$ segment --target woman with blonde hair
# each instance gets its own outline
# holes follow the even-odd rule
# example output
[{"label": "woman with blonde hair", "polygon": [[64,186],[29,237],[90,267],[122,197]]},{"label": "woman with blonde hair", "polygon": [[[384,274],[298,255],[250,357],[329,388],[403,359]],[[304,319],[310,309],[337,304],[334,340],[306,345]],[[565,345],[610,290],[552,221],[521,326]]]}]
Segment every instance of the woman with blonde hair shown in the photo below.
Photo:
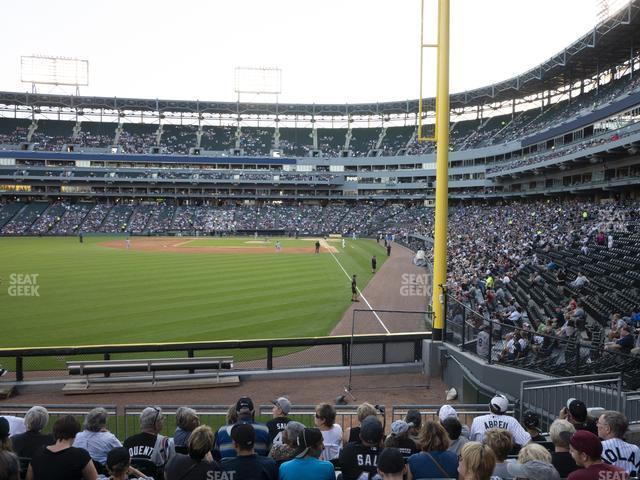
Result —
[{"label": "woman with blonde hair", "polygon": [[520,479],[537,480],[561,480],[557,471],[551,463],[551,454],[546,448],[539,444],[531,442],[527,444],[520,450],[517,463],[507,463],[507,470],[511,477]]},{"label": "woman with blonde hair", "polygon": [[371,416],[376,416],[378,412],[374,406],[369,403],[365,402],[358,406],[356,413],[359,425],[345,430],[344,443],[355,442],[360,442],[360,426],[366,417]]},{"label": "woman with blonde hair", "polygon": [[460,480],[489,480],[492,476],[496,463],[496,458],[494,453],[490,447],[477,442],[472,441],[467,443],[462,447],[458,469],[459,477]]},{"label": "woman with blonde hair", "polygon": [[216,478],[214,472],[218,472],[222,470],[219,464],[213,460],[211,452],[214,442],[214,434],[209,426],[205,425],[201,425],[194,429],[191,433],[187,442],[188,454],[177,454],[170,459],[165,468],[165,480],[174,480],[186,478],[188,474],[190,478]]},{"label": "woman with blonde hair", "polygon": [[456,454],[448,450],[450,444],[450,440],[444,428],[439,422],[431,421],[427,421],[422,426],[419,437],[419,441],[422,451],[410,456],[407,463],[409,467],[408,478],[410,480],[414,478],[418,479],[435,478],[456,478],[458,471],[458,460]]}]

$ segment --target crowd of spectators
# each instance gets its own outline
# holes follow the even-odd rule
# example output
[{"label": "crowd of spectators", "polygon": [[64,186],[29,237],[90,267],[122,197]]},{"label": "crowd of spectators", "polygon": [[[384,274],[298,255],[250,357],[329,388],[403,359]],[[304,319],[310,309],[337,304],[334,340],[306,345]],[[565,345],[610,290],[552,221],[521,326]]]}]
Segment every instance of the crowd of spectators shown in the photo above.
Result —
[{"label": "crowd of spectators", "polygon": [[[456,151],[506,143],[523,137],[532,132],[542,131],[591,112],[637,89],[640,82],[638,78],[631,80],[625,76],[582,94],[570,100],[558,101],[541,110],[533,109],[520,112],[514,116],[506,115],[455,122],[450,130],[450,149]],[[164,132],[158,138],[157,125],[127,124],[117,136],[115,123],[111,135],[104,128],[99,131],[81,130],[75,135],[65,135],[55,130],[47,132],[47,127],[37,128],[29,140],[33,145],[34,150],[49,151],[59,151],[66,145],[105,149],[113,146],[116,139],[122,153],[148,154],[152,147],[158,147],[163,154],[188,154],[196,145],[198,127],[191,125],[167,125]],[[370,155],[383,132],[379,155],[397,155],[400,150],[409,155],[434,153],[435,143],[416,141],[416,127],[388,127],[382,131],[378,128],[357,128],[352,130],[351,140],[347,148],[350,156],[361,157]],[[267,127],[208,126],[203,128],[200,146],[203,150],[228,152],[238,147],[245,156],[267,156],[275,146],[275,128]],[[278,147],[285,155],[306,156],[314,149],[311,135],[306,133],[308,129],[302,129],[301,135],[287,136],[279,141]],[[318,149],[322,156],[337,157],[345,147],[343,139],[347,129],[337,129],[334,135],[323,128],[318,138]],[[29,128],[19,124],[13,131],[6,131],[0,134],[0,145],[19,145],[27,141]]]},{"label": "crowd of spectators", "polygon": [[82,427],[72,415],[59,415],[48,435],[49,412],[41,406],[33,406],[24,417],[0,416],[0,479],[17,480],[23,472],[28,480],[79,478],[87,480],[132,478],[177,480],[220,478],[239,480],[296,480],[306,478],[326,480],[429,478],[459,478],[463,480],[519,479],[540,480],[602,480],[604,471],[623,479],[638,475],[640,448],[624,439],[630,424],[621,412],[600,409],[597,417],[591,417],[583,401],[571,398],[551,423],[547,436],[534,427],[539,424],[538,414],[526,411],[522,425],[509,412],[509,401],[498,393],[489,402],[487,413],[474,417],[470,426],[464,425],[453,404],[442,405],[433,419],[424,420],[420,411],[410,409],[404,418],[393,421],[387,431],[384,411],[365,402],[357,408],[358,425],[343,430],[332,403],[320,403],[315,408],[312,426],[293,420],[292,402],[285,396],[273,400],[272,419],[265,424],[256,420],[256,411],[252,399],[244,395],[229,407],[225,424],[215,429],[202,422],[197,411],[189,407],[179,407],[175,414],[175,431],[165,436],[167,417],[160,406],[148,406],[139,415],[139,431],[121,440],[109,431],[109,413],[98,406],[87,413]]}]

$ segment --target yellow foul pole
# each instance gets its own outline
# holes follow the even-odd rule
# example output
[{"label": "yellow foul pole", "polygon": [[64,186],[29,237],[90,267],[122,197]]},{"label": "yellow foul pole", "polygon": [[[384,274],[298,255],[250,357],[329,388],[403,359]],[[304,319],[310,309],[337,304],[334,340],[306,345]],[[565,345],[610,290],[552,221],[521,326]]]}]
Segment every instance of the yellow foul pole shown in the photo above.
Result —
[{"label": "yellow foul pole", "polygon": [[434,315],[433,328],[433,338],[437,340],[441,339],[444,326],[444,298],[442,292],[442,286],[446,284],[447,264],[448,184],[449,123],[449,46],[450,0],[439,0],[438,7],[438,35],[437,68],[436,121],[436,139],[437,143],[436,170],[435,232],[434,239],[434,259],[432,301],[432,306]]}]

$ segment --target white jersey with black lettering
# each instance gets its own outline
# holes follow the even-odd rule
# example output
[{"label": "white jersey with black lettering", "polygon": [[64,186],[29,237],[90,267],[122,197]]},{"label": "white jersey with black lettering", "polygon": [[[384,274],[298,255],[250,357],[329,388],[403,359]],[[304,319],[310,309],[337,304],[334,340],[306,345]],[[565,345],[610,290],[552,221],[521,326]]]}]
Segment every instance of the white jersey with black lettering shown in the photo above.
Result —
[{"label": "white jersey with black lettering", "polygon": [[514,442],[522,446],[531,441],[531,436],[514,417],[507,415],[486,414],[486,415],[479,416],[474,419],[471,426],[469,440],[474,441],[483,442],[486,430],[493,428],[505,429],[511,432],[513,436]]},{"label": "white jersey with black lettering", "polygon": [[603,451],[602,454],[602,460],[607,463],[617,466],[623,469],[632,476],[637,476],[640,471],[640,448],[636,445],[628,443],[619,438],[613,438],[602,442]]}]

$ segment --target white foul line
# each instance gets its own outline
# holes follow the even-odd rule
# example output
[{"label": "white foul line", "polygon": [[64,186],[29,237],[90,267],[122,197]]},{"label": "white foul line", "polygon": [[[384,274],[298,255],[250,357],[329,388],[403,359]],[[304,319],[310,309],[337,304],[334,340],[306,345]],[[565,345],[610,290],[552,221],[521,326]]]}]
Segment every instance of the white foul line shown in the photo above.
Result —
[{"label": "white foul line", "polygon": [[[356,287],[359,294],[378,321],[382,327],[383,327],[387,334],[391,333],[387,328],[378,315],[364,296],[359,288]],[[351,277],[341,264],[335,255],[330,251],[329,252],[334,259],[348,278],[351,279]]]}]

